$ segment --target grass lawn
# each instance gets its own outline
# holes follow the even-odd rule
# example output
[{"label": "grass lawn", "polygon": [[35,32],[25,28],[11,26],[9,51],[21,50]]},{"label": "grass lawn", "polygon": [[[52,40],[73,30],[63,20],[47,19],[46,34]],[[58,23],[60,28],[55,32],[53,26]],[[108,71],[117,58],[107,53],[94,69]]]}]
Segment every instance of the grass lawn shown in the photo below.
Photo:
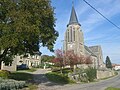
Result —
[{"label": "grass lawn", "polygon": [[67,68],[64,69],[62,71],[63,74],[61,74],[60,70],[55,70],[52,72],[46,74],[46,76],[50,81],[61,84],[67,84],[76,83],[68,78],[68,73],[72,71],[71,70]]},{"label": "grass lawn", "polygon": [[33,83],[33,75],[29,73],[23,72],[13,72],[9,75],[9,79],[19,80],[26,81],[26,88],[22,90],[26,90],[27,87],[27,90],[37,90],[38,86],[37,85]]},{"label": "grass lawn", "polygon": [[65,84],[76,83],[72,81],[65,75],[56,73],[57,72],[49,72],[51,73],[47,73],[46,76],[50,81],[61,84]]},{"label": "grass lawn", "polygon": [[[37,90],[38,88],[39,87],[35,84],[30,83],[26,85],[29,87],[25,88],[25,90]],[[24,90],[24,89],[23,88],[23,90]]]},{"label": "grass lawn", "polygon": [[37,70],[37,68],[30,68],[32,69],[24,70],[18,70],[18,72],[21,71],[29,72],[33,72]]},{"label": "grass lawn", "polygon": [[9,77],[11,79],[20,80],[25,81],[29,81],[33,80],[33,75],[29,73],[21,72],[12,72]]},{"label": "grass lawn", "polygon": [[104,90],[120,90],[120,88],[117,88],[109,87]]}]

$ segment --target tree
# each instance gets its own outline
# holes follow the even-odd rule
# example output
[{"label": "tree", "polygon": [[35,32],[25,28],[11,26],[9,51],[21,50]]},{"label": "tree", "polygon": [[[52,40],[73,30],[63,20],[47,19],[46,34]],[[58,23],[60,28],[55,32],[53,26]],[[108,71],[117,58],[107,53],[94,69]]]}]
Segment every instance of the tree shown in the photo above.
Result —
[{"label": "tree", "polygon": [[64,56],[65,58],[66,65],[70,65],[71,71],[74,67],[74,65],[77,65],[79,58],[74,52],[75,51],[70,50],[68,52],[67,50]]},{"label": "tree", "polygon": [[73,50],[69,50],[68,52],[67,50],[64,56],[66,64],[66,65],[70,65],[71,70],[74,69],[74,65],[76,65],[76,68],[78,64],[92,64],[92,58],[90,56],[86,56],[82,55],[78,56],[79,55],[75,54]]},{"label": "tree", "polygon": [[55,56],[43,55],[41,57],[41,61],[44,62],[50,62],[53,58],[54,60]]},{"label": "tree", "polygon": [[51,51],[53,51],[53,46],[58,36],[58,32],[54,29],[55,25],[54,10],[51,4],[50,0],[21,0],[17,3],[12,1],[15,1],[13,0],[0,0],[0,22],[0,51],[2,51],[0,54],[0,62],[2,61],[7,62],[8,60],[7,56],[8,57],[13,56],[19,54],[21,55],[22,54],[26,55],[26,53],[34,54],[34,52],[38,52],[40,46],[45,46]]},{"label": "tree", "polygon": [[65,65],[64,61],[63,60],[63,55],[64,55],[61,50],[57,49],[55,52],[56,56],[57,57],[52,60],[52,61],[55,65],[60,67],[61,75],[62,73],[62,67],[66,66]]},{"label": "tree", "polygon": [[112,69],[112,64],[108,55],[106,58],[106,67]]}]

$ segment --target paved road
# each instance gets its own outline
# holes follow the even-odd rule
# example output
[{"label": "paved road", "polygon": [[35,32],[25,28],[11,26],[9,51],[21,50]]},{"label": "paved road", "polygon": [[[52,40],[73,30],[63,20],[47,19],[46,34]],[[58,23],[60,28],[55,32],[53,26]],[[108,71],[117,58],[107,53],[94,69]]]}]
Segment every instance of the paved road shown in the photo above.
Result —
[{"label": "paved road", "polygon": [[108,87],[115,87],[120,88],[120,73],[116,76],[112,78],[106,80],[102,80],[98,82],[83,84],[79,84],[65,85],[61,85],[51,82],[46,78],[44,74],[49,71],[47,70],[40,69],[35,72],[34,73],[34,79],[36,83],[37,81],[39,89],[37,90],[103,90]]},{"label": "paved road", "polygon": [[[83,84],[79,85],[81,84],[73,85],[72,87],[72,85],[68,87],[68,86],[63,89],[65,90],[103,90],[108,87],[115,87],[120,88],[120,72],[119,75],[116,76],[112,78],[106,80],[102,80],[98,82],[86,84]],[[62,90],[63,88],[60,89]]]}]

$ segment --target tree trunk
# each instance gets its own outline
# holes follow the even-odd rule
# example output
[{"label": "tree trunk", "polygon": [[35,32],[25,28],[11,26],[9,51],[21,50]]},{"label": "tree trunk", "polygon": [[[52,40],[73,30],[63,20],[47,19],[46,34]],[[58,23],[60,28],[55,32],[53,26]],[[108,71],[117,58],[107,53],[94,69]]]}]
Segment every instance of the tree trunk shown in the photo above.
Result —
[{"label": "tree trunk", "polygon": [[0,68],[1,70],[1,65],[2,61],[0,61]]},{"label": "tree trunk", "polygon": [[60,67],[60,73],[63,74],[62,69],[62,67]]},{"label": "tree trunk", "polygon": [[4,57],[6,57],[8,50],[8,48],[4,50],[3,53],[0,53],[0,62],[2,62]]}]

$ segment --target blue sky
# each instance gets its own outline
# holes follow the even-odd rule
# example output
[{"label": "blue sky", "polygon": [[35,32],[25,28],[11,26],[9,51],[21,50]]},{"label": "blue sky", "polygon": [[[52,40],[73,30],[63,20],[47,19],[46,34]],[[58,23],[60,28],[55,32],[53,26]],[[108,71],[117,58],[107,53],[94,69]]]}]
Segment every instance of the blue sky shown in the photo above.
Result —
[{"label": "blue sky", "polygon": [[[84,39],[85,45],[89,46],[96,45],[101,45],[103,51],[104,61],[107,55],[108,56],[109,56],[113,64],[114,63],[119,63],[120,65],[120,29],[119,29],[114,26],[101,16],[89,6],[82,0],[52,0],[52,6],[55,7],[55,11],[56,25],[55,29],[59,32],[59,36],[57,40],[55,46],[54,44],[54,49],[61,49],[63,44],[62,40],[64,40],[64,34],[67,28],[67,24],[68,24],[71,12],[72,6],[72,1],[74,1],[74,5],[77,15],[79,22],[81,25],[82,30],[84,34]],[[87,1],[94,7],[110,20],[116,24],[116,25],[120,27],[120,0],[85,0]],[[53,53],[49,52],[50,51],[46,49],[48,48],[43,47],[45,48],[40,48],[40,50],[42,53],[43,54],[49,55],[53,55]]]}]

